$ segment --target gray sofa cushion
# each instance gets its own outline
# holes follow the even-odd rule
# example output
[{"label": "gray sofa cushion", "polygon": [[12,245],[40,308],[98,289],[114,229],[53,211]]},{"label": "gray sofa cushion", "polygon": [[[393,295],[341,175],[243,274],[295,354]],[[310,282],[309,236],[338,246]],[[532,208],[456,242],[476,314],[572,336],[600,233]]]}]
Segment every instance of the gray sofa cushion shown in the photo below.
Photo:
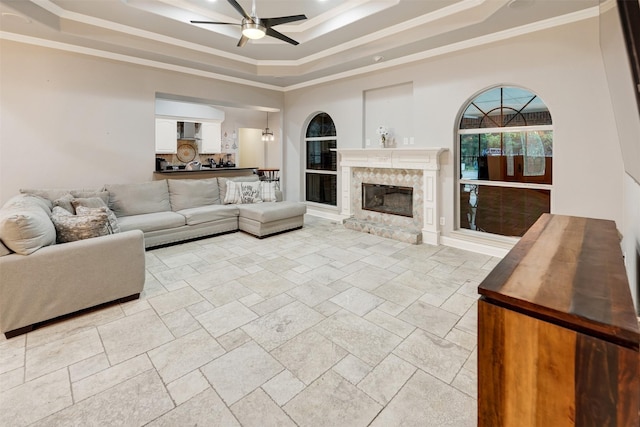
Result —
[{"label": "gray sofa cushion", "polygon": [[171,210],[175,211],[209,205],[220,204],[220,198],[217,178],[210,178],[208,179],[187,179],[179,180],[169,179],[168,183],[170,195]]},{"label": "gray sofa cushion", "polygon": [[118,217],[118,224],[121,232],[137,229],[141,230],[144,232],[167,229],[183,226],[186,224],[184,216],[171,211],[164,212],[159,212],[122,217]]},{"label": "gray sofa cushion", "polygon": [[210,205],[187,209],[176,212],[185,216],[187,225],[193,225],[213,221],[229,218],[237,217],[239,213],[237,206],[233,205]]},{"label": "gray sofa cushion", "polygon": [[53,208],[51,202],[62,197],[67,194],[71,194],[75,197],[80,197],[74,194],[84,194],[91,193],[93,198],[97,193],[104,192],[104,189],[72,189],[50,188],[43,188],[41,189],[19,189],[20,193],[25,194],[29,194],[36,195],[45,199],[50,202],[49,210]]},{"label": "gray sofa cushion", "polygon": [[284,201],[282,202],[267,202],[256,204],[245,204],[237,205],[240,212],[240,216],[245,218],[254,220],[263,223],[304,215],[306,212],[306,205],[301,203]]},{"label": "gray sofa cushion", "polygon": [[165,180],[134,184],[118,184],[105,186],[109,194],[109,208],[119,217],[160,212],[171,211],[171,208],[167,181]]},{"label": "gray sofa cushion", "polygon": [[40,197],[23,194],[11,198],[0,211],[0,238],[6,247],[21,255],[28,255],[45,246],[54,244],[56,239],[56,232],[53,224],[49,217],[50,212],[46,201]]}]

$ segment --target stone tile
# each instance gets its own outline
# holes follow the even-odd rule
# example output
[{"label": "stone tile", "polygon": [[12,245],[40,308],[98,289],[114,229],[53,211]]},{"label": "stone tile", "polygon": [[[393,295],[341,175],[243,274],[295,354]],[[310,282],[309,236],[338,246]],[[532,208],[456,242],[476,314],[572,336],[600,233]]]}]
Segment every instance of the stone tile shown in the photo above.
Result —
[{"label": "stone tile", "polygon": [[166,283],[163,285],[165,289],[169,292],[171,292],[175,291],[179,289],[183,289],[189,287],[189,284],[184,280],[179,280],[174,282]]},{"label": "stone tile", "polygon": [[260,315],[264,315],[274,311],[291,303],[295,301],[295,299],[288,295],[283,293],[277,296],[268,299],[251,307],[251,310]]},{"label": "stone tile", "polygon": [[343,279],[346,282],[361,289],[370,291],[374,289],[396,277],[396,274],[385,269],[373,266],[364,263],[367,267],[353,273]]},{"label": "stone tile", "polygon": [[392,316],[396,316],[402,312],[406,307],[392,302],[390,301],[385,301],[384,303],[377,307],[377,310],[379,310],[383,312]]},{"label": "stone tile", "polygon": [[348,354],[343,348],[314,331],[310,331],[299,335],[273,351],[272,354],[277,359],[298,378],[308,385]]},{"label": "stone tile", "polygon": [[166,314],[191,305],[199,302],[203,300],[202,296],[191,287],[185,287],[150,299],[148,300],[160,317]]},{"label": "stone tile", "polygon": [[254,293],[252,293],[237,300],[247,307],[250,307],[264,301],[264,298],[258,294]]},{"label": "stone tile", "polygon": [[67,369],[60,370],[50,373],[1,393],[0,394],[0,425],[7,426],[25,426],[73,404]]},{"label": "stone tile", "polygon": [[186,307],[187,311],[193,316],[198,316],[214,309],[215,307],[209,302],[205,300],[204,300],[200,302]]},{"label": "stone tile", "polygon": [[458,321],[459,317],[451,313],[421,301],[416,301],[399,315],[398,318],[422,329],[438,336],[444,338]]},{"label": "stone tile", "polygon": [[314,310],[325,316],[330,316],[343,308],[329,301],[325,301],[315,306],[314,305]]},{"label": "stone tile", "polygon": [[75,401],[78,402],[112,387],[122,382],[132,378],[142,373],[154,369],[147,355],[143,354],[101,371],[93,375],[73,383],[72,387]]},{"label": "stone tile", "polygon": [[314,282],[307,282],[306,284],[299,286],[287,291],[287,294],[293,297],[307,305],[313,307],[336,295],[338,292],[331,288]]},{"label": "stone tile", "polygon": [[363,392],[332,371],[329,371],[321,377],[285,405],[284,409],[298,425],[304,427],[308,426],[313,427],[322,425],[333,426],[347,426],[351,427],[366,426],[373,420],[382,407]]},{"label": "stone tile", "polygon": [[445,339],[459,346],[471,351],[476,347],[477,343],[477,336],[461,330],[454,328],[446,335]]},{"label": "stone tile", "polygon": [[364,257],[364,255],[356,252],[345,249],[335,247],[331,247],[322,250],[317,253],[320,255],[326,257],[334,261],[338,261],[346,265],[353,263],[359,260]]},{"label": "stone tile", "polygon": [[340,311],[323,321],[313,329],[318,332],[370,365],[375,366],[387,356],[403,339],[359,317],[344,311]]},{"label": "stone tile", "polygon": [[470,351],[428,333],[418,328],[396,348],[393,353],[408,362],[449,384],[453,379],[467,359],[470,353]]},{"label": "stone tile", "polygon": [[259,265],[265,269],[274,273],[291,270],[300,265],[298,262],[289,259],[281,256],[276,256],[278,257],[268,260],[262,261]]},{"label": "stone tile", "polygon": [[437,267],[439,264],[438,262],[422,258],[410,257],[402,257],[400,262],[395,265],[418,273],[425,274]]},{"label": "stone tile", "polygon": [[326,265],[313,269],[306,273],[309,277],[319,283],[324,285],[328,285],[336,281],[341,279],[347,275],[347,273],[341,270],[336,268],[329,265]]},{"label": "stone tile", "polygon": [[359,316],[363,316],[385,301],[385,300],[359,288],[353,287],[331,298],[330,301],[346,309]]},{"label": "stone tile", "polygon": [[467,280],[460,286],[457,292],[461,294],[476,300],[479,298],[478,287],[480,282],[477,281]]},{"label": "stone tile", "polygon": [[24,383],[24,368],[16,368],[16,369],[9,371],[0,374],[0,393],[18,386]]},{"label": "stone tile", "polygon": [[363,318],[397,335],[405,339],[409,334],[415,330],[415,326],[412,325],[386,313],[378,309],[375,309],[366,314]]},{"label": "stone tile", "polygon": [[200,324],[187,309],[183,308],[167,314],[161,317],[164,323],[175,337],[180,337],[202,328]]},{"label": "stone tile", "polygon": [[209,288],[200,292],[205,298],[215,306],[221,306],[229,303],[249,295],[254,294],[254,292],[244,286],[236,280],[232,280],[223,284]]},{"label": "stone tile", "polygon": [[477,326],[478,322],[477,311],[477,301],[465,314],[459,321],[456,325],[457,328],[469,333],[477,336]]},{"label": "stone tile", "polygon": [[379,403],[385,405],[391,400],[411,376],[413,375],[417,368],[411,364],[403,360],[392,354],[387,357],[367,375],[358,385],[358,387]]},{"label": "stone tile", "polygon": [[317,253],[307,255],[297,258],[295,261],[299,263],[313,269],[328,264],[332,261],[332,258],[326,257],[321,255]]},{"label": "stone tile", "polygon": [[264,427],[268,426],[289,427],[295,427],[296,425],[282,410],[279,406],[275,404],[263,390],[258,388],[253,392],[233,405],[231,409],[243,427]]},{"label": "stone tile", "polygon": [[206,329],[216,338],[229,332],[259,317],[255,313],[238,302],[235,301],[217,308],[196,317],[196,318],[202,325]]},{"label": "stone tile", "polygon": [[460,371],[456,376],[451,385],[474,399],[478,398],[477,376],[476,372],[466,369],[463,367]]},{"label": "stone tile", "polygon": [[409,271],[395,278],[394,281],[421,291],[423,294],[420,300],[438,307],[446,301],[449,297],[455,293],[459,286],[459,285],[448,280],[435,278],[424,274]]},{"label": "stone tile", "polygon": [[464,295],[459,293],[454,293],[439,307],[443,309],[459,316],[463,316],[474,303],[475,303],[476,299]]},{"label": "stone tile", "polygon": [[368,256],[363,258],[362,257],[362,261],[371,265],[386,269],[399,262],[398,260],[390,256],[379,254],[372,254]]},{"label": "stone tile", "polygon": [[199,370],[195,370],[185,375],[166,385],[169,392],[176,405],[180,405],[205,390],[210,388],[209,383]]},{"label": "stone tile", "polygon": [[289,290],[297,286],[296,284],[286,279],[279,275],[266,270],[246,276],[238,279],[240,283],[266,299],[271,298]]},{"label": "stone tile", "polygon": [[305,388],[305,384],[297,378],[288,370],[285,370],[261,386],[278,405],[282,406],[302,390]]},{"label": "stone tile", "polygon": [[119,304],[122,310],[126,316],[129,316],[148,309],[152,308],[147,300],[143,299],[138,299]]},{"label": "stone tile", "polygon": [[349,354],[332,368],[332,369],[353,384],[358,384],[371,370],[371,366],[370,366],[358,358],[350,354]]},{"label": "stone tile", "polygon": [[29,380],[54,371],[95,355],[104,352],[103,346],[95,327],[50,343],[27,349],[25,360],[25,382]]},{"label": "stone tile", "polygon": [[233,404],[272,378],[284,369],[280,363],[253,341],[235,349],[204,366],[201,370],[217,392],[228,405]]},{"label": "stone tile", "polygon": [[[115,305],[69,318],[63,322],[57,322],[35,330],[26,334],[27,343],[26,344],[27,348],[38,346],[62,339],[113,321],[124,317],[124,313],[120,305]],[[18,337],[11,339],[15,341]]]},{"label": "stone tile", "polygon": [[97,328],[99,332],[111,365],[114,365],[152,349],[172,340],[174,337],[157,315],[153,310],[145,310],[145,311],[123,318]]},{"label": "stone tile", "polygon": [[17,369],[18,368],[24,367],[25,359],[25,353],[26,335],[22,335],[0,343],[0,374]]},{"label": "stone tile", "polygon": [[157,279],[160,284],[164,285],[179,281],[180,280],[187,280],[190,278],[200,275],[200,272],[190,266],[186,265],[154,273],[155,278]]},{"label": "stone tile", "polygon": [[115,386],[103,392],[56,413],[36,424],[37,426],[68,425],[143,425],[158,417],[172,408],[173,404],[156,371],[150,370]]},{"label": "stone tile", "polygon": [[75,382],[90,376],[110,367],[109,363],[105,353],[99,353],[99,354],[76,363],[69,366],[69,373],[71,382]]},{"label": "stone tile", "polygon": [[197,369],[226,352],[203,328],[196,331],[163,345],[148,352],[149,357],[165,383],[169,383],[196,369]]},{"label": "stone tile", "polygon": [[301,285],[307,283],[311,281],[311,278],[306,275],[293,270],[287,270],[276,273],[285,279],[297,285]]},{"label": "stone tile", "polygon": [[477,360],[478,352],[478,347],[476,347],[472,352],[463,366],[464,369],[468,370],[477,374],[478,358]]},{"label": "stone tile", "polygon": [[299,302],[294,302],[271,313],[265,315],[243,326],[242,329],[257,342],[268,351],[272,350],[324,319],[322,315],[305,305]]},{"label": "stone tile", "polygon": [[401,306],[406,307],[408,306],[420,298],[423,294],[419,291],[413,288],[396,283],[388,282],[371,291],[374,295]]},{"label": "stone tile", "polygon": [[372,427],[416,426],[429,427],[475,427],[477,422],[477,405],[475,400],[455,389],[439,381],[433,377],[418,370],[371,424]]},{"label": "stone tile", "polygon": [[230,351],[246,343],[247,342],[251,341],[251,337],[245,333],[242,329],[239,328],[217,338],[218,343],[224,347],[226,351]]}]

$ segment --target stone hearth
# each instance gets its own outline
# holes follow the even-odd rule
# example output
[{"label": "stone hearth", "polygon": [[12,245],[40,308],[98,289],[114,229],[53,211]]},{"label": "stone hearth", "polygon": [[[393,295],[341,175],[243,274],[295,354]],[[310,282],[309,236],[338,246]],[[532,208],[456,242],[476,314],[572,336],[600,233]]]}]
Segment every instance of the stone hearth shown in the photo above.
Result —
[{"label": "stone hearth", "polygon": [[[345,226],[352,229],[415,244],[424,243],[439,245],[439,227],[438,220],[440,213],[438,204],[439,172],[440,167],[439,156],[446,149],[438,148],[429,149],[337,149],[342,183],[341,187],[342,215],[346,218],[344,222]],[[363,183],[404,187],[411,187],[413,191],[413,217],[401,216],[362,209],[362,192],[361,188]]]}]

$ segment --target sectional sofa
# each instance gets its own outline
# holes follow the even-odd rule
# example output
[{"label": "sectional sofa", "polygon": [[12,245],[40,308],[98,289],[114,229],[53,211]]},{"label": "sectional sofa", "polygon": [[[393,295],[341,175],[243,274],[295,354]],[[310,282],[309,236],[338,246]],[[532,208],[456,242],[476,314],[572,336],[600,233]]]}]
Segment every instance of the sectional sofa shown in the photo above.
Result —
[{"label": "sectional sofa", "polygon": [[276,233],[302,227],[306,206],[301,203],[281,201],[281,194],[270,184],[252,177],[216,178],[197,180],[165,180],[134,184],[107,185],[101,190],[74,189],[70,190],[50,189],[21,190],[21,194],[10,199],[0,210],[0,331],[9,337],[26,332],[38,323],[105,303],[137,298],[144,288],[145,272],[145,248],[153,247],[221,233],[242,230],[261,238]]}]

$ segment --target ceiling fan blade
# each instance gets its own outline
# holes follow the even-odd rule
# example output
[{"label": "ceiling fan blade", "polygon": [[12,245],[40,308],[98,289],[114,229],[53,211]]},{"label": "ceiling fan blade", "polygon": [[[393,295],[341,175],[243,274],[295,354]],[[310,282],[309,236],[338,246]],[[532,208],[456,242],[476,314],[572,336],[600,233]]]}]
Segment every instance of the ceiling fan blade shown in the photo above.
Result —
[{"label": "ceiling fan blade", "polygon": [[249,39],[249,38],[243,35],[242,35],[239,41],[238,42],[237,47],[241,47],[245,46]]},{"label": "ceiling fan blade", "polygon": [[242,24],[223,22],[209,21],[205,21],[191,20],[190,22],[194,24],[206,24],[225,25],[240,25]]},{"label": "ceiling fan blade", "polygon": [[253,22],[251,17],[242,7],[236,0],[227,0],[229,4],[235,8],[244,18],[252,22]]},{"label": "ceiling fan blade", "polygon": [[267,28],[266,33],[266,34],[270,36],[284,41],[293,45],[297,45],[300,43],[271,28]]},{"label": "ceiling fan blade", "polygon": [[274,26],[287,23],[294,22],[307,19],[307,17],[303,14],[299,15],[296,15],[280,17],[271,18],[267,18],[261,19],[261,22],[265,24],[268,28]]}]

